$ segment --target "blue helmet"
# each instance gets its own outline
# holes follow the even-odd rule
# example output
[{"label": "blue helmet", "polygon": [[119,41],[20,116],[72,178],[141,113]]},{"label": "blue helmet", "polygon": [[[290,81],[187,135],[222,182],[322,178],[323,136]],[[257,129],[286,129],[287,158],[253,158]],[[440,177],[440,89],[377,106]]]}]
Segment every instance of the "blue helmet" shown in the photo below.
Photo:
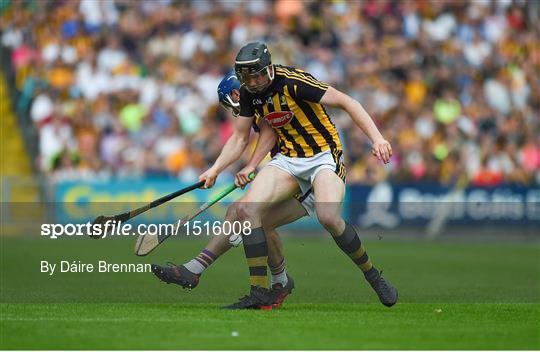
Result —
[{"label": "blue helmet", "polygon": [[240,103],[234,101],[232,97],[232,93],[234,89],[240,92],[240,82],[236,76],[234,71],[229,71],[224,77],[219,84],[217,89],[219,104],[227,110],[231,111],[231,112],[235,117],[239,115],[240,111]]}]

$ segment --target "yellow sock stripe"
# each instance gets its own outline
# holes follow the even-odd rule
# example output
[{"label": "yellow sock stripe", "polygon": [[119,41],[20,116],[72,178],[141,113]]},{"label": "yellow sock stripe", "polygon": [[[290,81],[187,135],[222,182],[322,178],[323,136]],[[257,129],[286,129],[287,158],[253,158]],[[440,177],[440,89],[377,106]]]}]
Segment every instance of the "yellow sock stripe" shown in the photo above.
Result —
[{"label": "yellow sock stripe", "polygon": [[363,255],[364,255],[366,251],[365,250],[362,245],[358,250],[351,254],[350,253],[350,258],[354,260],[359,258]]},{"label": "yellow sock stripe", "polygon": [[365,272],[371,269],[373,266],[370,260],[367,261],[367,262],[360,265],[359,266],[363,272]]},{"label": "yellow sock stripe", "polygon": [[267,264],[267,257],[265,256],[260,256],[262,257],[246,258],[249,267],[253,267],[266,266]]},{"label": "yellow sock stripe", "polygon": [[268,288],[268,281],[266,276],[250,276],[250,285],[254,286],[258,286],[266,288]]}]

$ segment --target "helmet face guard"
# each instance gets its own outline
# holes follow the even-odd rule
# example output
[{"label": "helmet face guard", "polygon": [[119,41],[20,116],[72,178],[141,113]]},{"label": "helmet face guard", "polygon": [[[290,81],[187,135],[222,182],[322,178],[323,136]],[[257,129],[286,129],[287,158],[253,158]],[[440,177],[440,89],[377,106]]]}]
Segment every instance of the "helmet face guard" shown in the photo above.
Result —
[{"label": "helmet face guard", "polygon": [[234,117],[235,117],[239,116],[240,110],[240,103],[238,102],[235,103],[229,94],[225,94],[223,98],[223,100],[220,96],[219,104],[225,109],[231,112]]},{"label": "helmet face guard", "polygon": [[[266,89],[270,84],[274,78],[274,72],[272,64],[262,68],[257,71],[253,72],[255,70],[247,69],[243,69],[235,71],[240,82],[249,92],[254,93],[260,93]],[[261,83],[252,84],[248,84],[254,81]],[[262,80],[263,77],[267,77],[267,80]]]},{"label": "helmet face guard", "polygon": [[[235,72],[242,85],[244,85],[249,92],[254,93],[259,93],[265,90],[273,80],[274,76],[274,72],[271,60],[271,56],[266,45],[264,43],[254,42],[255,43],[250,43],[241,48],[236,57],[235,62]],[[264,79],[265,76],[269,79]]]},{"label": "helmet face guard", "polygon": [[219,85],[217,90],[219,103],[222,107],[231,112],[235,117],[239,115],[240,111],[240,104],[238,100],[236,103],[232,96],[235,89],[239,93],[241,85],[234,72],[231,71],[225,75]]}]

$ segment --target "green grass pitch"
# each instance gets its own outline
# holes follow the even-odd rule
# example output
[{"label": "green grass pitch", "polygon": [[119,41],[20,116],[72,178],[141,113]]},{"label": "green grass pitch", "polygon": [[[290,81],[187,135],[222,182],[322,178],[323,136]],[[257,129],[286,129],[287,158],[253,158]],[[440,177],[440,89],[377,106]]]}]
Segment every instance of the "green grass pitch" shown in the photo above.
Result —
[{"label": "green grass pitch", "polygon": [[92,241],[87,238],[57,240],[1,237],[1,260],[0,349],[540,349],[540,247],[538,243],[483,243],[376,240],[366,241],[366,247],[376,266],[380,267],[400,291],[400,303],[391,309],[381,305],[357,269],[329,238],[291,236],[284,238],[285,253],[289,272],[295,279],[297,287],[279,311],[226,311],[219,309],[220,305],[231,302],[247,292],[247,269],[241,248],[232,250],[217,261],[203,276],[199,287],[192,291],[161,283],[149,273],[63,273],[50,276],[39,272],[41,261],[78,260],[95,263],[99,260],[120,263],[163,263],[168,260],[181,263],[195,255],[204,243],[200,240],[176,239],[167,242],[148,257],[139,258],[132,255],[134,239]]}]

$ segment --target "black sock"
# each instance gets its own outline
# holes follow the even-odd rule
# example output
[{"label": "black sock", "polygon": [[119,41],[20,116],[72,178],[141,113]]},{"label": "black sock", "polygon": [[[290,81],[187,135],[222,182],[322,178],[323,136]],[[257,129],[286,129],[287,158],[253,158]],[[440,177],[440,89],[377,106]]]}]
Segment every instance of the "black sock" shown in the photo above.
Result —
[{"label": "black sock", "polygon": [[262,227],[252,229],[251,234],[243,236],[243,243],[245,254],[249,268],[250,280],[250,284],[253,286],[258,286],[268,288],[267,271],[268,248],[266,240],[266,236]]},{"label": "black sock", "polygon": [[373,265],[359,238],[357,233],[353,226],[347,223],[345,229],[341,235],[333,238],[340,249],[349,256],[354,263],[361,269],[368,280],[372,279],[378,276],[378,270]]}]

